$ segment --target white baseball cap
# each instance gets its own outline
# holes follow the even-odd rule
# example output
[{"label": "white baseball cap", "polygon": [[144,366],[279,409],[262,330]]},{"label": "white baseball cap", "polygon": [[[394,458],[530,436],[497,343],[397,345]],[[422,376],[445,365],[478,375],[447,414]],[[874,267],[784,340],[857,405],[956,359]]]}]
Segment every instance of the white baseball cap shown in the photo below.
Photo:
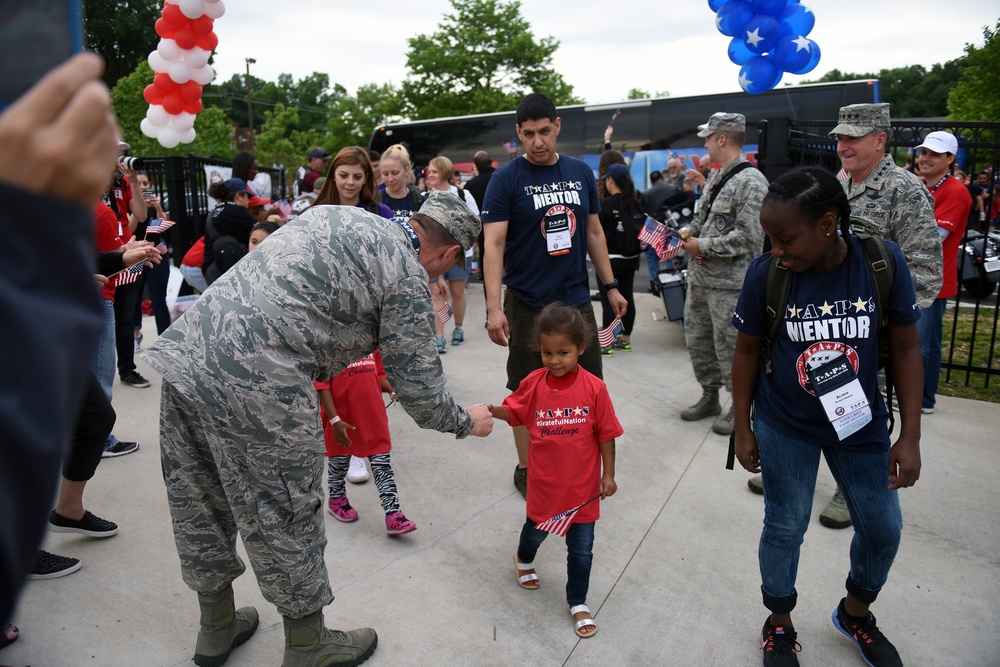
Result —
[{"label": "white baseball cap", "polygon": [[942,131],[936,131],[928,134],[923,143],[916,148],[925,148],[936,153],[949,153],[953,155],[957,154],[958,142],[956,137],[950,133]]}]

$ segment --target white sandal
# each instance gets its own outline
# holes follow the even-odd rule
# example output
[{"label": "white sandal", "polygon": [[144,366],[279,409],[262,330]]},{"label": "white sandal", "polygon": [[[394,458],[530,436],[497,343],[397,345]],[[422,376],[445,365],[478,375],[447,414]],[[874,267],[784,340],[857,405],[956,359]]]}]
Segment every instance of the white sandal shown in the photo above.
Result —
[{"label": "white sandal", "polygon": [[[597,624],[592,617],[575,621],[574,630],[577,635],[582,638],[589,638],[597,634]],[[570,612],[574,619],[576,614],[581,613],[591,614],[589,607],[585,604],[570,607]],[[588,633],[584,633],[580,631],[586,627],[593,627],[595,631]]]},{"label": "white sandal", "polygon": [[[538,575],[534,572],[522,575],[517,574],[521,571],[534,569],[533,563],[523,563],[519,562],[516,551],[513,555],[515,566],[515,574],[517,578],[518,585],[523,588],[529,590],[537,590],[540,586],[540,581]],[[538,581],[539,585],[527,585],[533,581]]]}]

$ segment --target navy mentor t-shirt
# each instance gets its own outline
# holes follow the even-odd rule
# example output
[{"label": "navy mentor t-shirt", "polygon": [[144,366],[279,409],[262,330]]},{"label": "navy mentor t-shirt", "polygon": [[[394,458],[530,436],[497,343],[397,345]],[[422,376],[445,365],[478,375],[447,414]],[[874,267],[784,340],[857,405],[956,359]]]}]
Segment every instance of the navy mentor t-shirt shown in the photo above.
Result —
[{"label": "navy mentor t-shirt", "polygon": [[[871,405],[872,421],[841,444],[888,449],[887,409],[878,389],[878,357],[876,301],[868,274],[869,268],[858,239],[851,234],[852,249],[844,263],[827,271],[810,270],[792,274],[791,288],[784,318],[771,349],[772,374],[765,374],[765,360],[762,356],[754,398],[756,415],[778,431],[795,438],[829,444],[840,442],[818,398],[808,386],[806,371],[834,358],[846,354]],[[732,320],[733,327],[749,335],[763,336],[766,302],[764,272],[772,253],[767,253],[756,258],[748,269]],[[889,301],[889,324],[906,325],[915,323],[920,317],[911,276],[897,243],[886,241],[896,266]]]},{"label": "navy mentor t-shirt", "polygon": [[[558,301],[577,307],[591,300],[586,260],[587,215],[600,213],[600,204],[593,172],[583,161],[560,154],[556,164],[549,166],[534,165],[522,156],[509,162],[495,172],[487,187],[481,219],[484,225],[493,222],[508,221],[504,259],[504,282],[509,290],[532,310],[539,311],[547,304]],[[571,243],[569,252],[554,256],[549,254],[544,221],[547,216],[551,218],[568,219]]]}]

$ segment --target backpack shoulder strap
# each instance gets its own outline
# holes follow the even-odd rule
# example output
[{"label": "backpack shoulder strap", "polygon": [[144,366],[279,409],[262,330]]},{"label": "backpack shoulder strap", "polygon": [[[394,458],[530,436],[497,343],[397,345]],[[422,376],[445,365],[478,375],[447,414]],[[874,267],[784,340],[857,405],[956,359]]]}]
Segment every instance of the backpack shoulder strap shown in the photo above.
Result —
[{"label": "backpack shoulder strap", "polygon": [[781,265],[779,258],[772,256],[768,262],[764,272],[765,286],[765,321],[762,345],[762,351],[765,361],[765,372],[769,374],[772,370],[770,355],[771,346],[776,338],[785,315],[791,284],[791,275],[788,269]]},{"label": "backpack shoulder strap", "polygon": [[710,211],[717,197],[721,192],[723,188],[729,180],[742,171],[749,168],[753,168],[753,165],[749,162],[742,162],[737,165],[724,177],[715,185],[709,197],[708,206],[706,210]]},{"label": "backpack shoulder strap", "polygon": [[878,236],[874,236],[864,233],[856,233],[869,266],[869,275],[875,296],[879,322],[879,326],[884,329],[888,324],[888,306],[892,283],[894,279],[895,269],[894,261],[884,240]]}]

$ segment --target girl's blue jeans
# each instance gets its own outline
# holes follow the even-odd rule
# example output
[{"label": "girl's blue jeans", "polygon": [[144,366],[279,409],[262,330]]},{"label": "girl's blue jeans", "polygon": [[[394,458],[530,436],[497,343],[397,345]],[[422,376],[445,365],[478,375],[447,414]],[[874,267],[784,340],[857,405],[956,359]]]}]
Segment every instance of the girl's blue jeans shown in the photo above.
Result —
[{"label": "girl's blue jeans", "polygon": [[[585,604],[589,587],[589,581],[593,558],[592,550],[593,546],[595,522],[581,524],[577,523],[572,524],[566,534],[566,541],[568,550],[567,563],[567,580],[566,591],[567,601],[570,606]],[[538,549],[549,533],[535,528],[536,522],[527,517],[521,532],[517,555],[519,562],[526,563],[533,562]]]},{"label": "girl's blue jeans", "polygon": [[845,499],[855,531],[850,549],[850,569],[846,584],[847,592],[863,603],[872,604],[885,583],[899,545],[902,523],[897,491],[888,489],[888,434],[885,449],[874,451],[836,445],[822,445],[788,436],[777,431],[759,417],[754,422],[764,488],[765,508],[764,526],[759,543],[759,559],[762,582],[763,603],[772,613],[785,614],[791,612],[796,602],[795,584],[801,543],[809,524],[820,456],[822,452]]}]

